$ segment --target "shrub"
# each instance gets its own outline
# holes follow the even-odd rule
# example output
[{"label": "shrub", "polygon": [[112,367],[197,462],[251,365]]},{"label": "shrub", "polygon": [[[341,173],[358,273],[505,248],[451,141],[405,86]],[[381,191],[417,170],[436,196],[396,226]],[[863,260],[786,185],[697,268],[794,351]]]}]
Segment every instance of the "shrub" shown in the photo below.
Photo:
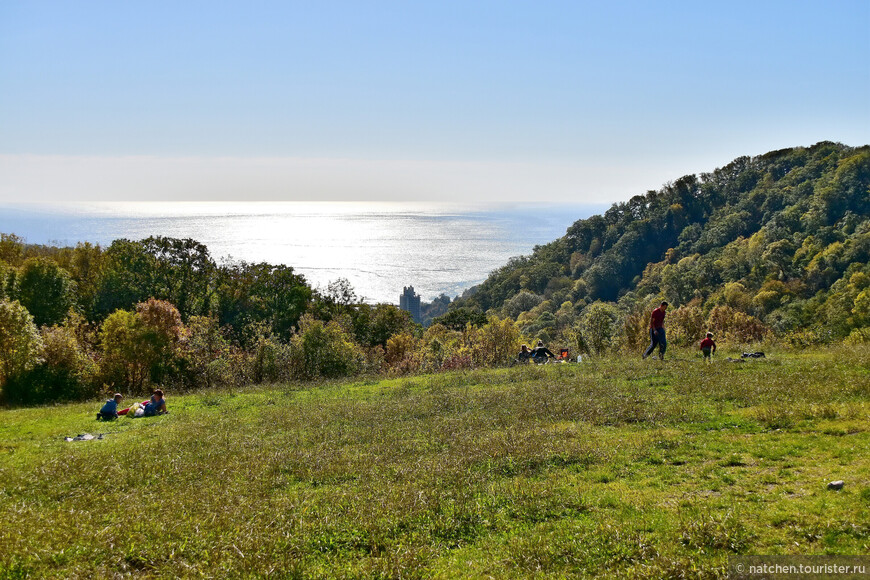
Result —
[{"label": "shrub", "polygon": [[270,326],[262,321],[251,325],[246,329],[246,333],[250,338],[245,342],[250,346],[246,352],[246,360],[247,374],[253,382],[258,384],[275,382],[282,378],[289,378],[289,372],[282,373],[282,366],[281,361],[288,358],[285,352],[286,345],[282,344],[272,333]]},{"label": "shrub", "polygon": [[7,402],[28,405],[60,401],[66,401],[83,399],[97,394],[98,388],[96,379],[98,367],[76,338],[75,329],[70,326],[42,327],[40,332],[43,344],[43,360],[33,368],[16,375],[10,380],[5,389]]},{"label": "shrub", "polygon": [[363,349],[365,359],[364,368],[360,370],[365,373],[376,374],[383,370],[385,364],[385,351],[383,347],[379,345],[366,348]]},{"label": "shrub", "polygon": [[633,301],[625,307],[628,312],[622,317],[621,340],[621,346],[625,349],[631,351],[637,351],[646,347],[649,342],[650,313],[661,303],[661,298],[651,295],[644,299]]},{"label": "shrub", "polygon": [[470,369],[474,367],[472,357],[470,354],[462,354],[456,353],[445,358],[442,364],[441,369],[445,371],[455,370]]},{"label": "shrub", "polygon": [[386,342],[385,361],[392,371],[398,374],[407,374],[418,370],[421,364],[420,355],[419,342],[414,336],[407,332],[392,335]]},{"label": "shrub", "polygon": [[477,363],[489,366],[494,366],[506,364],[513,360],[520,348],[521,338],[519,330],[512,320],[493,317],[475,334],[475,342],[473,346],[474,358]]},{"label": "shrub", "polygon": [[317,320],[306,314],[300,321],[300,332],[292,338],[290,344],[290,359],[292,366],[291,372],[294,378],[303,379],[311,379],[317,377],[336,377],[352,375],[362,368],[365,358],[361,348],[353,342],[350,335],[337,323],[333,321],[327,323]]},{"label": "shrub", "polygon": [[708,317],[707,326],[720,340],[740,343],[757,342],[763,340],[769,333],[769,329],[755,318],[728,306],[715,306]]},{"label": "shrub", "polygon": [[579,323],[576,324],[561,331],[557,338],[559,344],[569,349],[571,353],[578,353],[589,352],[589,350],[579,326]]},{"label": "shrub", "polygon": [[185,382],[191,386],[209,388],[227,386],[235,382],[236,377],[233,369],[239,367],[231,363],[235,352],[218,323],[216,317],[194,316],[188,321],[185,334],[180,343],[180,356],[185,360]]},{"label": "shrub", "polygon": [[614,305],[597,301],[584,309],[580,321],[580,330],[590,352],[594,354],[602,354],[611,348],[613,342],[613,338],[619,316],[617,309]]},{"label": "shrub", "polygon": [[0,386],[4,385],[10,378],[33,368],[40,360],[43,344],[32,317],[25,307],[17,301],[8,301],[2,300],[0,304]]},{"label": "shrub", "polygon": [[103,357],[102,377],[109,386],[122,385],[136,392],[142,391],[149,378],[151,362],[155,355],[146,338],[147,331],[141,319],[135,313],[124,310],[116,310],[105,319],[100,331],[100,340]]},{"label": "shrub", "polygon": [[816,345],[822,344],[824,341],[814,329],[802,329],[787,333],[784,337],[785,342],[792,347],[801,349]]},{"label": "shrub", "polygon": [[668,337],[668,341],[674,344],[683,345],[689,345],[701,339],[705,333],[705,318],[702,308],[694,305],[679,307],[667,315]]},{"label": "shrub", "polygon": [[859,328],[853,329],[848,337],[844,341],[845,344],[853,345],[857,344],[870,343],[870,327]]},{"label": "shrub", "polygon": [[478,329],[468,324],[462,331],[449,329],[439,324],[433,324],[424,333],[420,347],[421,357],[421,370],[434,371],[444,370],[447,361],[451,361],[452,368],[469,368],[473,366],[472,355],[472,347],[477,340]]}]

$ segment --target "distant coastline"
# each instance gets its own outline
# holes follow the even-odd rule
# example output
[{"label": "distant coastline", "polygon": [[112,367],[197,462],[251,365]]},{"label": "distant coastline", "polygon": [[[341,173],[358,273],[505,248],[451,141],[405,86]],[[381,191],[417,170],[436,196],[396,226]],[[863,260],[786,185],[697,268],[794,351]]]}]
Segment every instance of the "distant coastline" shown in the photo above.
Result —
[{"label": "distant coastline", "polygon": [[505,264],[510,257],[529,254],[535,245],[547,243],[561,237],[572,222],[604,211],[610,204],[470,204],[405,202],[113,202],[38,204],[0,202],[0,232],[17,234],[28,243],[69,246],[85,241],[106,247],[118,238],[141,239],[154,235],[194,239],[206,245],[215,261],[236,260],[290,265],[316,286],[324,286],[331,280],[346,277],[366,301],[396,303],[404,285],[412,284],[427,302],[443,293],[453,297],[485,279],[491,271]]}]

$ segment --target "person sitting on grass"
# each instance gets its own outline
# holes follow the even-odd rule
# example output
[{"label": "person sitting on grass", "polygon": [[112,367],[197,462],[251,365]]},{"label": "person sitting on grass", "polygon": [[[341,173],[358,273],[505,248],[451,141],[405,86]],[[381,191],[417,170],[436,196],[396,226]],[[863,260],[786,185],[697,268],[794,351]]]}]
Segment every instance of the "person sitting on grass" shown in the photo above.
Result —
[{"label": "person sitting on grass", "polygon": [[97,414],[97,420],[110,421],[118,418],[119,414],[117,407],[123,397],[120,393],[115,393],[112,399],[107,400],[106,402]]},{"label": "person sitting on grass", "polygon": [[539,340],[536,348],[532,352],[532,360],[537,364],[542,364],[548,362],[548,358],[556,358],[554,354],[545,347],[543,341]]},{"label": "person sitting on grass", "polygon": [[520,352],[517,357],[517,363],[527,363],[532,357],[532,352],[526,344],[522,344]]},{"label": "person sitting on grass", "polygon": [[711,356],[716,350],[716,344],[713,339],[713,332],[707,332],[705,339],[702,340],[700,344],[700,350],[702,351],[704,358],[707,362],[711,362]]},{"label": "person sitting on grass", "polygon": [[144,406],[144,416],[153,416],[168,413],[163,391],[159,389],[154,390],[150,401],[146,402]]}]

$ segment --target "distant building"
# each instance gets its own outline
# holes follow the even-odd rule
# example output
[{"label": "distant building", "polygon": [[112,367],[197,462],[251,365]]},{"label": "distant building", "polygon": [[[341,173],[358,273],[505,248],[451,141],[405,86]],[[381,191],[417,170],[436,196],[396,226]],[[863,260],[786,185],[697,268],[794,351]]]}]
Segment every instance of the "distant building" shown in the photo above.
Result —
[{"label": "distant building", "polygon": [[413,286],[403,288],[403,292],[400,296],[400,309],[401,309],[410,313],[414,322],[421,323],[421,297],[415,293]]}]

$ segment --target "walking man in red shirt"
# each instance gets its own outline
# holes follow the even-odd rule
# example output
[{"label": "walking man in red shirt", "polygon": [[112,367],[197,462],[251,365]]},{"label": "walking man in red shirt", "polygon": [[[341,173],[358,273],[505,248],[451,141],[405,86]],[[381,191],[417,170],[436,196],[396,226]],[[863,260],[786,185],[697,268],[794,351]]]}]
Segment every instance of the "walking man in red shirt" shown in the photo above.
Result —
[{"label": "walking man in red shirt", "polygon": [[651,315],[650,332],[651,343],[642,356],[644,360],[652,353],[656,346],[658,346],[660,359],[663,360],[667,344],[665,332],[663,325],[668,304],[666,301],[663,301],[658,308],[654,309]]}]

